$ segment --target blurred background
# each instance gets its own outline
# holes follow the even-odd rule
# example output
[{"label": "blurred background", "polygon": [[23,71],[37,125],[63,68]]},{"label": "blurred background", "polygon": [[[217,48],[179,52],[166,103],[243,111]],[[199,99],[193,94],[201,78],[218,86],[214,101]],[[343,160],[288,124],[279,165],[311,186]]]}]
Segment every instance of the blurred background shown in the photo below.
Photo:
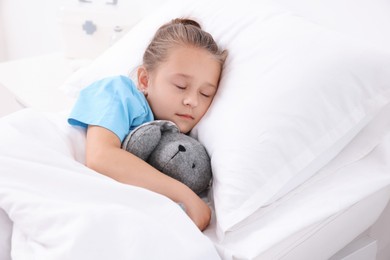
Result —
[{"label": "blurred background", "polygon": [[98,56],[119,39],[145,16],[168,0],[145,0],[141,1],[117,0],[0,0],[0,116],[9,113],[22,107],[30,107],[46,111],[59,111],[70,107],[73,100],[60,90],[60,86],[75,72],[87,66]]},{"label": "blurred background", "polygon": [[152,9],[156,8],[167,0],[160,0],[132,1],[126,0],[121,1],[115,0],[0,0],[0,62],[42,55],[57,52],[64,52],[68,58],[94,58],[122,35],[126,31],[133,26]]},{"label": "blurred background", "polygon": [[39,55],[47,53],[61,51],[63,47],[61,42],[58,19],[59,7],[63,0],[35,0],[31,1],[25,0],[0,0],[0,61],[4,61]]},{"label": "blurred background", "polygon": [[[95,57],[108,47],[141,19],[153,10],[169,0],[144,0],[140,1],[120,0],[0,0],[0,62],[59,52],[63,53],[68,58],[85,58],[90,59]],[[390,25],[390,0],[272,0],[286,6],[298,14],[302,15],[316,22],[353,35],[363,40],[372,40],[381,48],[390,48],[390,34],[388,29]]]},{"label": "blurred background", "polygon": [[[77,71],[86,68],[97,57],[119,39],[144,17],[170,0],[18,0],[0,0],[0,111],[6,100],[12,99],[4,95],[5,91],[16,97],[19,103],[25,106],[51,111],[67,108],[71,102],[59,88]],[[355,37],[356,41],[365,41],[390,53],[390,0],[252,0],[253,8],[261,1],[271,1],[284,5],[296,14],[314,22]]]}]

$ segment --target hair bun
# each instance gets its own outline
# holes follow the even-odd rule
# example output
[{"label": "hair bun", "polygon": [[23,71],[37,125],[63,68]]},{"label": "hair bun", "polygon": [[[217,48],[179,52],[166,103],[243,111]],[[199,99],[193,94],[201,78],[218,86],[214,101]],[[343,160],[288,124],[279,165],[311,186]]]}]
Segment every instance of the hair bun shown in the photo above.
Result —
[{"label": "hair bun", "polygon": [[191,19],[183,18],[176,18],[171,21],[171,24],[175,24],[190,25],[197,27],[200,29],[201,29],[201,27],[199,23]]}]

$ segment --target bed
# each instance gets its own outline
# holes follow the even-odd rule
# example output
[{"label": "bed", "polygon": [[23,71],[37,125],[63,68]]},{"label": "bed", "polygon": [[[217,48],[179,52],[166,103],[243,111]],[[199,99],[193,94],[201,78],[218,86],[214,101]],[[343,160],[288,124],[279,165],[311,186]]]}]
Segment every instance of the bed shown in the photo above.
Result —
[{"label": "bed", "polygon": [[[71,74],[59,88],[67,95],[66,108],[59,111],[44,111],[33,108],[20,109],[0,119],[0,259],[293,259],[386,259],[390,257],[389,225],[390,205],[390,166],[388,162],[390,149],[390,50],[375,37],[384,37],[369,31],[372,37],[358,37],[355,31],[347,32],[341,19],[341,30],[305,12],[310,8],[302,1],[296,1],[293,7],[289,1],[240,1],[239,5],[233,1],[190,0],[185,2],[175,0],[166,3],[143,19],[119,41],[87,66]],[[210,110],[191,134],[204,144],[211,157],[214,178],[212,187],[205,198],[213,211],[212,223],[203,233],[198,230],[180,207],[167,198],[143,189],[118,183],[85,167],[84,156],[85,132],[66,124],[69,99],[74,99],[81,88],[101,77],[120,74],[130,75],[140,62],[143,49],[158,26],[175,16],[196,17],[230,53],[226,64],[219,91]],[[378,11],[390,6],[386,3],[378,1],[375,5]],[[367,4],[359,1],[355,6],[362,8]]]}]

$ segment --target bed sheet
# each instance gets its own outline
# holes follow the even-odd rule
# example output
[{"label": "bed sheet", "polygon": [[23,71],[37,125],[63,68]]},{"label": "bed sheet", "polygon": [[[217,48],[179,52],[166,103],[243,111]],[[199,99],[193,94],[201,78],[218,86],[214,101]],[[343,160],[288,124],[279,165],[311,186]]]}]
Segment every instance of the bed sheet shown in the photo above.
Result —
[{"label": "bed sheet", "polygon": [[202,233],[197,228],[178,205],[165,197],[144,189],[122,184],[89,169],[83,165],[85,137],[83,130],[68,126],[63,115],[38,112],[32,109],[25,109],[0,119],[0,222],[2,234],[0,238],[0,249],[11,249],[1,253],[0,259],[57,259],[220,259],[212,242]]},{"label": "bed sheet", "polygon": [[370,124],[366,126],[340,154],[305,183],[300,186],[269,206],[261,208],[233,230],[227,233],[222,241],[218,237],[215,219],[213,219],[210,228],[204,232],[215,244],[223,259],[251,259],[264,260],[277,259],[292,260],[311,259],[326,260],[345,246],[374,223],[390,200],[390,120],[388,116],[390,112],[390,107],[388,104],[380,113],[375,116]]}]

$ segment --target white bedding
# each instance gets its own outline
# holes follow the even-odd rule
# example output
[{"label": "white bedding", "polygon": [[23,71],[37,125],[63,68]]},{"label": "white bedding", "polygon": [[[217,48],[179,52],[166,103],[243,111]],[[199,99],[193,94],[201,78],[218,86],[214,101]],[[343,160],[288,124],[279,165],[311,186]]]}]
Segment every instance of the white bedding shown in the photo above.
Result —
[{"label": "white bedding", "polygon": [[243,222],[260,208],[272,203],[307,180],[334,158],[370,120],[378,112],[390,101],[390,54],[369,44],[364,44],[347,34],[332,30],[296,14],[285,7],[268,0],[225,1],[193,0],[185,1],[173,0],[143,19],[115,44],[84,69],[73,74],[62,88],[75,94],[87,85],[103,77],[121,74],[126,75],[141,63],[143,51],[157,28],[174,17],[196,17],[201,23],[229,53],[221,80],[218,92],[207,114],[192,132],[205,147],[211,158],[213,174],[213,188],[212,193],[220,238]]},{"label": "white bedding", "polygon": [[[258,211],[233,231],[227,233],[222,241],[218,239],[215,218],[203,235],[179,207],[167,198],[146,190],[121,184],[90,170],[83,165],[84,147],[84,131],[66,125],[65,117],[59,114],[48,114],[26,109],[0,119],[0,231],[0,259],[24,259],[221,259],[301,259],[288,256],[296,254],[320,230],[354,205],[380,191],[382,201],[387,202],[390,195],[390,167],[383,158],[390,156],[389,120],[382,120],[389,109],[386,109],[331,163],[309,181],[273,204]],[[343,236],[325,246],[318,243],[313,245],[323,249],[321,253],[312,250],[302,252],[307,256],[311,254],[321,259],[327,259],[374,222],[384,205],[376,205],[374,213],[367,214],[369,221],[358,221],[359,225],[343,230]],[[329,239],[324,235],[320,239]]]},{"label": "white bedding", "polygon": [[[175,203],[164,197],[143,189],[123,185],[84,167],[84,133],[67,125],[63,116],[56,114],[45,114],[31,110],[22,111],[0,120],[0,260],[19,259],[251,259],[316,259],[327,259],[375,222],[390,197],[390,166],[387,161],[390,156],[390,111],[389,105],[375,121],[364,129],[340,155],[308,181],[270,204],[261,207],[221,236],[215,216],[209,228],[202,234]],[[335,60],[344,69],[340,59],[355,48],[359,57],[363,57],[361,38],[388,51],[389,34],[387,29],[389,5],[387,1],[321,1],[315,4],[307,0],[291,1],[276,1],[292,8],[293,12],[268,6],[275,1],[260,1],[249,0],[245,2],[194,0],[184,3],[177,0],[167,4],[162,9],[139,24],[134,31],[94,62],[87,72],[74,74],[73,82],[85,87],[84,81],[108,73],[128,72],[138,61],[150,32],[155,31],[155,27],[173,16],[189,14],[202,20],[202,25],[230,50],[230,64],[223,88],[227,91],[229,84],[231,92],[221,92],[214,109],[214,117],[204,123],[199,136],[212,143],[220,138],[219,149],[227,151],[219,127],[225,131],[227,125],[218,123],[224,115],[233,116],[226,111],[240,111],[225,98],[228,93],[234,102],[238,95],[243,98],[241,107],[250,122],[258,116],[261,95],[255,95],[254,88],[262,86],[270,72],[277,70],[276,79],[291,84],[286,75],[300,69],[303,75],[311,74],[302,65],[316,57],[311,54],[319,50],[318,55],[324,55],[321,48],[329,51],[326,41],[320,41],[299,53],[295,52],[308,41],[293,24],[279,27],[291,33],[291,38],[274,39],[278,36],[274,21],[283,18],[297,20],[297,14],[303,18],[302,25],[313,22],[319,31],[330,28],[355,37],[345,44],[338,45],[346,39],[333,33],[327,34],[338,51]],[[342,105],[358,102],[351,96],[361,93],[364,101],[366,91],[382,86],[388,88],[389,76],[388,56],[384,54],[377,57],[387,68],[376,62],[351,63],[343,70],[330,64],[329,70],[322,58],[317,60],[321,66],[317,67],[309,64],[310,68],[321,68],[320,79],[298,83],[294,94],[313,93],[300,89],[309,83],[308,88],[319,85],[324,87],[322,77],[330,77],[346,91],[343,95],[339,87],[333,87],[334,93],[329,91],[323,100],[339,100]],[[223,166],[219,180],[227,181],[229,185],[246,182],[259,185],[248,177],[248,165],[257,163],[256,145],[248,149],[242,141],[237,142],[230,153],[235,157],[240,152],[243,160],[231,167],[229,157],[214,157],[214,167]],[[31,86],[31,77],[20,89],[27,85],[30,98],[34,107],[63,107],[65,98],[50,87],[59,85],[51,81],[58,74],[48,75],[46,66],[37,77],[43,82],[51,96],[42,103],[42,92]],[[236,124],[232,128],[238,135],[244,131],[251,144],[258,132],[253,126]],[[19,74],[20,63],[15,63],[12,71],[4,68],[10,82],[20,83]],[[314,119],[324,122],[322,116],[341,115],[335,109],[332,115],[321,110],[303,109],[312,113]],[[235,202],[241,193],[232,192],[228,199],[225,192],[219,198],[220,202]],[[359,77],[348,77],[356,64],[363,67]],[[291,62],[293,70],[286,66],[289,57],[298,57],[302,64]],[[359,92],[345,84],[347,78],[356,87],[364,87],[365,91]],[[236,207],[240,202],[233,206],[234,214],[241,213]],[[305,137],[311,136],[302,131],[297,133]],[[25,66],[30,71],[32,67],[30,61]],[[279,159],[275,165],[285,165]],[[283,132],[277,140],[287,135]],[[248,71],[252,72],[250,77],[246,77]]]},{"label": "white bedding", "polygon": [[[10,248],[10,219],[13,225],[11,256],[13,260],[24,259],[73,259],[210,259],[220,259],[211,241],[199,231],[177,204],[162,196],[140,188],[124,185],[98,174],[82,165],[84,150],[84,132],[68,126],[64,117],[57,114],[43,114],[30,109],[26,109],[0,119],[0,209],[0,228],[1,232],[0,249]],[[9,250],[1,250],[0,259],[10,259]]]},{"label": "white bedding", "polygon": [[390,157],[390,120],[388,116],[390,112],[389,104],[383,111],[375,116],[372,122],[360,132],[352,142],[333,160],[308,181],[279,200],[268,206],[260,209],[234,230],[227,233],[222,241],[218,239],[216,226],[214,219],[211,226],[205,233],[214,241],[223,259],[255,259],[259,260],[282,259],[298,260],[307,259],[326,260],[371,226],[379,216],[390,200],[390,165],[388,161]]}]

